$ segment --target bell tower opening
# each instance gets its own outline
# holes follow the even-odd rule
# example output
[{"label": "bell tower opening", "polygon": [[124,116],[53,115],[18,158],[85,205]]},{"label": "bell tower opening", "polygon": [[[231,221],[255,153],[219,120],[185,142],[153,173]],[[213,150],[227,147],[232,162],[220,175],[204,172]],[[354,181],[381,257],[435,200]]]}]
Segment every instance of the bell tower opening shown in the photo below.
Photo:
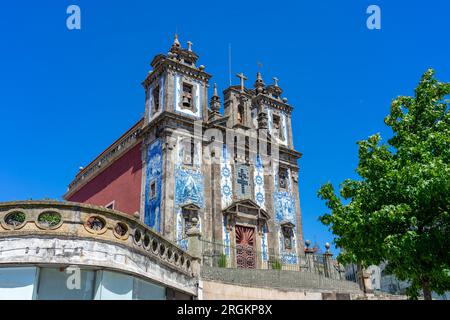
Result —
[{"label": "bell tower opening", "polygon": [[280,189],[285,190],[287,189],[288,181],[288,172],[286,168],[280,167],[279,170],[279,185],[278,185]]},{"label": "bell tower opening", "polygon": [[190,84],[184,82],[183,84],[182,108],[191,110],[192,112],[193,110],[193,86]]},{"label": "bell tower opening", "polygon": [[160,94],[160,89],[159,85],[156,85],[153,90],[152,92],[153,104],[153,112],[155,112],[159,111],[160,106],[160,102],[159,98]]},{"label": "bell tower opening", "polygon": [[238,106],[237,119],[238,124],[239,124],[243,125],[244,123],[244,119],[245,115],[244,106],[241,104]]}]

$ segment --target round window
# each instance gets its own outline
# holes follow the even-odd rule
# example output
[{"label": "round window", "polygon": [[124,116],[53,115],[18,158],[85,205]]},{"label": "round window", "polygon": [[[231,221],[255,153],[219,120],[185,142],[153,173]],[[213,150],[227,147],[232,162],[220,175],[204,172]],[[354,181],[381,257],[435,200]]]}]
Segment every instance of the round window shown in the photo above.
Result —
[{"label": "round window", "polygon": [[86,222],[86,224],[87,228],[93,231],[98,232],[104,229],[106,225],[106,222],[101,218],[97,216],[90,216]]},{"label": "round window", "polygon": [[117,236],[121,237],[125,237],[127,235],[128,229],[128,228],[126,224],[121,222],[119,222],[115,225],[114,230]]},{"label": "round window", "polygon": [[37,220],[39,225],[45,228],[52,228],[58,226],[61,222],[61,216],[59,213],[55,212],[44,212],[39,215],[38,220]]},{"label": "round window", "polygon": [[25,213],[21,212],[12,212],[6,216],[4,220],[7,225],[12,227],[15,228],[16,228],[24,224],[26,217]]}]

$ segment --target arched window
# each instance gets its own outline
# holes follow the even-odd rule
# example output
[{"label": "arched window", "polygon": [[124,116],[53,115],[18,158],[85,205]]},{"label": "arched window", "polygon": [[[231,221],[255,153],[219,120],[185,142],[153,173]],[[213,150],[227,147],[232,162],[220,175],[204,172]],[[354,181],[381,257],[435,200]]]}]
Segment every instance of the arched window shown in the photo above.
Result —
[{"label": "arched window", "polygon": [[160,106],[160,99],[159,101],[160,93],[160,89],[159,85],[157,85],[153,88],[152,92],[153,108],[153,113],[157,112],[159,110]]},{"label": "arched window", "polygon": [[183,88],[182,97],[182,107],[183,109],[187,109],[193,111],[194,109],[194,98],[193,100],[194,93],[194,89],[192,85],[188,83],[183,83],[182,90]]},{"label": "arched window", "polygon": [[244,106],[243,105],[239,105],[238,107],[237,120],[238,124],[244,124],[245,114]]},{"label": "arched window", "polygon": [[279,174],[278,172],[279,178],[279,188],[282,189],[286,190],[287,188],[289,176],[288,178],[288,172],[286,168],[280,167],[279,170]]}]

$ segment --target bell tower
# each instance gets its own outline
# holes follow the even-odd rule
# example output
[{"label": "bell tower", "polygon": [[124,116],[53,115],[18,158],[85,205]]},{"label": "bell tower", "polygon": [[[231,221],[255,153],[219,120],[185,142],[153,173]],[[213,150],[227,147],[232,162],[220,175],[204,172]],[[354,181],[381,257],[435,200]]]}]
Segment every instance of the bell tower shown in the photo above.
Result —
[{"label": "bell tower", "polygon": [[240,80],[240,85],[236,86],[232,86],[228,88],[224,91],[225,102],[224,103],[224,113],[227,118],[228,116],[227,126],[231,128],[240,128],[245,130],[251,128],[251,104],[252,92],[244,87],[244,83],[247,77],[242,73],[236,75]]},{"label": "bell tower", "polygon": [[163,111],[173,112],[191,119],[198,120],[207,120],[208,116],[208,102],[207,93],[208,83],[211,76],[203,70],[206,68],[202,65],[197,66],[198,55],[192,50],[193,42],[187,41],[187,48],[183,48],[180,43],[177,35],[175,35],[173,43],[167,55],[159,54],[151,62],[152,71],[147,76],[143,83],[146,93],[146,118],[150,122],[159,114]]},{"label": "bell tower", "polygon": [[[209,113],[207,92],[210,75],[204,71],[205,67],[197,64],[199,57],[192,49],[193,43],[187,40],[186,48],[182,46],[176,34],[167,54],[157,54],[151,62],[152,70],[143,82],[146,94],[146,113],[143,133],[144,139],[144,154],[143,158],[144,166],[142,205],[144,213],[144,222],[152,228],[172,240],[177,242],[183,248],[187,247],[186,236],[186,231],[193,218],[197,219],[200,226],[204,220],[205,203],[204,198],[204,183],[201,159],[202,147],[201,139],[196,136],[195,127],[197,121],[208,122]],[[195,207],[197,211],[195,215],[185,213]]]}]

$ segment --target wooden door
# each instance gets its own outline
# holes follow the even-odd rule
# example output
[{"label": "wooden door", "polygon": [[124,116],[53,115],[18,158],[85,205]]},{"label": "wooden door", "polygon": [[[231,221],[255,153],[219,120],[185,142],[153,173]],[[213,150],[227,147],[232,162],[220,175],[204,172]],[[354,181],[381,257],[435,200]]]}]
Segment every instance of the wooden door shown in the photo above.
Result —
[{"label": "wooden door", "polygon": [[247,227],[236,225],[235,229],[236,241],[236,257],[237,267],[240,268],[252,269],[256,268],[255,238],[255,228]]}]

